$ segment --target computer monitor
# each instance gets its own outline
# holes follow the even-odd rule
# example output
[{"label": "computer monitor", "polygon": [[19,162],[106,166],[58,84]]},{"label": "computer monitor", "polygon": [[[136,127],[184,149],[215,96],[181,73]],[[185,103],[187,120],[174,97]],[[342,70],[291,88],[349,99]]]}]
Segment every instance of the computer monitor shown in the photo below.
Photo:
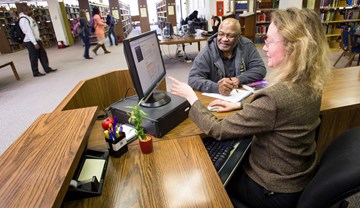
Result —
[{"label": "computer monitor", "polygon": [[141,105],[145,107],[157,107],[165,105],[171,101],[171,98],[164,92],[158,91],[154,91],[160,84],[164,79],[166,75],[166,71],[164,65],[157,36],[156,30],[147,32],[141,34],[124,40],[123,42],[124,52],[129,70],[132,80],[134,86],[139,100],[143,99]]},{"label": "computer monitor", "polygon": [[196,33],[195,29],[195,25],[194,22],[189,20],[188,23],[188,33],[191,34],[195,34]]},{"label": "computer monitor", "polygon": [[170,32],[170,36],[173,36],[174,34],[174,32],[173,27],[171,22],[166,22],[165,25],[168,29],[169,27]]}]

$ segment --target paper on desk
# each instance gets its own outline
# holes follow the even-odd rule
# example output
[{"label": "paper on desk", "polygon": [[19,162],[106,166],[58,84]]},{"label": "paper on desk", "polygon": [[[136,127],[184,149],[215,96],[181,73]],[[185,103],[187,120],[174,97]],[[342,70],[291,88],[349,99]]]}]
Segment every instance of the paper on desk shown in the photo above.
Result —
[{"label": "paper on desk", "polygon": [[203,95],[216,98],[235,103],[235,102],[239,102],[251,95],[253,93],[250,91],[238,89],[233,89],[230,94],[229,96],[225,96],[217,93],[202,93]]},{"label": "paper on desk", "polygon": [[79,175],[78,180],[79,181],[84,181],[90,179],[94,176],[96,176],[99,182],[100,182],[104,166],[105,162],[105,160],[103,159],[86,159]]},{"label": "paper on desk", "polygon": [[129,143],[135,139],[136,137],[136,132],[134,128],[128,125],[124,125],[124,124],[122,125],[123,129],[124,134],[125,132],[127,143]]}]

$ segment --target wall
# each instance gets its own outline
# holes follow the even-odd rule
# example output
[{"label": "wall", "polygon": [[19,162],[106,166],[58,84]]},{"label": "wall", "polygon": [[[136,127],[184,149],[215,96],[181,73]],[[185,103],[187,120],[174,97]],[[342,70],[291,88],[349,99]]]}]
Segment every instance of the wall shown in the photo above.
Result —
[{"label": "wall", "polygon": [[64,24],[62,15],[59,4],[57,0],[47,0],[48,7],[52,22],[54,30],[58,43],[62,40],[65,45],[69,45],[69,41],[68,38]]}]

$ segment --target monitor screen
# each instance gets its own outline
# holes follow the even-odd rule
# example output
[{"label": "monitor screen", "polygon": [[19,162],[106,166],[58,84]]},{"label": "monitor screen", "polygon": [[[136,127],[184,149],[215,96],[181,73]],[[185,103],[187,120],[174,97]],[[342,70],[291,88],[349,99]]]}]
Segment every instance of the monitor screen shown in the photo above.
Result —
[{"label": "monitor screen", "polygon": [[169,29],[170,35],[171,36],[175,35],[174,34],[173,27],[171,23],[172,22],[166,22],[165,24],[168,29]]},{"label": "monitor screen", "polygon": [[127,62],[134,87],[138,96],[139,100],[143,99],[141,105],[145,107],[158,107],[166,104],[170,102],[170,97],[166,95],[166,93],[158,91],[154,91],[159,85],[166,76],[166,72],[163,61],[158,40],[156,30],[147,32],[131,38],[125,39],[123,43],[124,48],[124,52]]},{"label": "monitor screen", "polygon": [[188,23],[188,33],[191,34],[195,34],[196,33],[195,28],[195,23],[194,22],[189,20]]}]

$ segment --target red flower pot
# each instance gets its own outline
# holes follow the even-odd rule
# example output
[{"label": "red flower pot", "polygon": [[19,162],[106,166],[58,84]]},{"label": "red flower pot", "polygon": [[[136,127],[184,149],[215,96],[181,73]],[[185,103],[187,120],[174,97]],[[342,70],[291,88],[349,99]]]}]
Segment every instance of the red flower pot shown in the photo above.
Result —
[{"label": "red flower pot", "polygon": [[153,150],[153,140],[151,135],[146,135],[147,139],[145,140],[139,139],[139,142],[140,148],[142,152],[142,153],[147,154],[151,153]]}]

